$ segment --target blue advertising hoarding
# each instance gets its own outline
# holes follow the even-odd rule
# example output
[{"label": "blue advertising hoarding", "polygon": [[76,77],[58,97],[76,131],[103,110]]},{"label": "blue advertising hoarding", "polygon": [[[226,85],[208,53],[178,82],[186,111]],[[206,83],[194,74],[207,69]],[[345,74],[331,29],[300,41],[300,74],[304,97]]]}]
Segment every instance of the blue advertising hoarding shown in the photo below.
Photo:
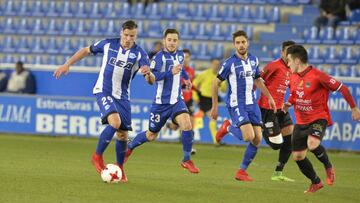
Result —
[{"label": "blue advertising hoarding", "polygon": [[[0,94],[0,132],[34,134],[40,134],[62,136],[98,137],[103,128],[100,119],[97,102],[92,98],[65,97],[45,96],[33,96]],[[354,151],[360,151],[360,123],[351,120],[351,112],[346,102],[340,93],[330,95],[329,106],[332,111],[332,117],[335,124],[328,128],[323,141],[324,146],[328,148],[334,149]],[[129,133],[131,138],[140,132],[148,129],[148,117],[151,101],[149,100],[132,100],[131,103],[133,131]],[[209,128],[209,118],[199,119],[198,117],[195,121],[195,141],[203,143],[212,143],[212,137]],[[179,141],[179,132],[170,130],[164,128],[159,137],[159,141]],[[357,104],[360,104],[360,84],[347,84],[356,100]],[[227,109],[223,106],[219,106],[219,117],[217,122],[218,128],[227,116]],[[224,138],[224,142],[230,144],[245,144],[229,135]]]}]

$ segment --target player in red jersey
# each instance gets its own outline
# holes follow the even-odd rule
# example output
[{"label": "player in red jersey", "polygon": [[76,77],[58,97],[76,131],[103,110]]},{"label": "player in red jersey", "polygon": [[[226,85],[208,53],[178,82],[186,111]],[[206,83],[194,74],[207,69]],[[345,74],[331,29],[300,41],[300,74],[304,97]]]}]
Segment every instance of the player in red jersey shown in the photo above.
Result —
[{"label": "player in red jersey", "polygon": [[353,120],[360,121],[360,112],[349,90],[345,85],[328,75],[308,64],[308,55],[306,49],[300,45],[293,45],[287,49],[287,57],[288,65],[293,73],[290,79],[290,91],[291,95],[288,100],[284,105],[284,111],[287,111],[289,107],[293,105],[296,119],[296,123],[293,134],[292,143],[293,157],[302,173],[313,182],[305,193],[313,193],[322,188],[323,185],[306,155],[308,149],[316,156],[318,160],[324,164],[327,176],[326,181],[328,185],[333,185],[335,178],[334,168],[330,162],[327,154],[325,148],[321,145],[321,141],[324,135],[327,126],[331,126],[332,122],[327,104],[330,91],[339,91],[350,106]]},{"label": "player in red jersey", "polygon": [[274,99],[276,104],[276,114],[269,106],[267,97],[262,94],[258,102],[261,111],[263,124],[263,134],[266,142],[273,150],[279,150],[278,164],[277,165],[274,173],[271,178],[271,180],[278,181],[295,181],[292,179],[288,178],[281,173],[291,154],[291,137],[293,130],[293,123],[289,114],[282,111],[281,108],[283,106],[285,94],[290,81],[291,70],[286,64],[286,49],[296,43],[292,41],[284,41],[282,44],[281,58],[267,64],[261,72],[261,77],[264,81],[265,85]]}]

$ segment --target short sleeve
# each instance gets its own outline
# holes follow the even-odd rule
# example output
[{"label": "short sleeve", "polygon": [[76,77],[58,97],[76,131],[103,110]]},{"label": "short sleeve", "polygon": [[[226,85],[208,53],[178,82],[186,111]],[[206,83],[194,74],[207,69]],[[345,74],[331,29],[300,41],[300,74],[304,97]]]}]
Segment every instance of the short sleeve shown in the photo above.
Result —
[{"label": "short sleeve", "polygon": [[109,43],[108,39],[103,39],[105,40],[101,40],[97,42],[90,46],[90,49],[91,53],[95,55],[99,53],[103,54],[104,52],[104,46],[108,43]]},{"label": "short sleeve", "polygon": [[149,66],[150,64],[148,54],[141,48],[140,47],[138,58],[140,68],[142,66]]},{"label": "short sleeve", "polygon": [[323,86],[331,91],[336,91],[341,88],[342,83],[337,80],[329,75],[323,72],[319,72],[318,77],[320,82]]},{"label": "short sleeve", "polygon": [[231,70],[230,66],[231,62],[230,64],[229,61],[225,61],[221,66],[220,70],[219,70],[217,78],[222,81],[226,80],[230,74],[230,68]]},{"label": "short sleeve", "polygon": [[255,66],[256,64],[255,71],[255,77],[254,78],[256,79],[260,77],[259,65],[259,61],[257,57],[255,58],[256,60],[256,62]]},{"label": "short sleeve", "polygon": [[273,69],[271,64],[273,63],[270,63],[266,65],[263,69],[263,70],[260,71],[260,75],[262,79],[263,78],[265,80],[267,80],[274,72],[274,67]]},{"label": "short sleeve", "polygon": [[153,70],[157,71],[161,71],[161,68],[163,64],[162,57],[163,56],[160,52],[156,54],[153,58],[153,59],[150,64],[150,69]]}]

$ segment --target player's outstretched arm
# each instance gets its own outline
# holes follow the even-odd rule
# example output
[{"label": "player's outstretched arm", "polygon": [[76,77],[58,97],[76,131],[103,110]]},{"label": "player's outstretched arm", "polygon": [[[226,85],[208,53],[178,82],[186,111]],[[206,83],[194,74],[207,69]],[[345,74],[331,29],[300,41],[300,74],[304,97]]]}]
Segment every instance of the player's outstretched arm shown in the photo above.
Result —
[{"label": "player's outstretched arm", "polygon": [[356,121],[360,121],[360,112],[358,107],[354,107],[356,108],[352,108],[352,119]]},{"label": "player's outstretched arm", "polygon": [[254,84],[255,84],[257,88],[261,89],[260,90],[268,99],[269,104],[270,108],[274,110],[275,113],[276,111],[276,105],[274,100],[270,93],[264,84],[263,80],[260,78],[258,78],[254,80]]},{"label": "player's outstretched arm", "polygon": [[61,77],[62,73],[63,74],[67,75],[69,72],[71,64],[72,65],[78,61],[82,59],[88,55],[90,54],[90,47],[84,47],[78,51],[67,61],[61,66],[57,68],[54,72],[53,76],[57,79]]},{"label": "player's outstretched arm", "polygon": [[220,85],[222,81],[220,79],[216,78],[215,78],[212,84],[212,106],[211,110],[210,115],[212,119],[216,120],[218,116],[218,90]]},{"label": "player's outstretched arm", "polygon": [[343,96],[344,98],[350,106],[352,113],[352,119],[356,121],[360,121],[360,113],[359,109],[356,105],[356,103],[347,86],[343,84],[342,84],[339,90]]}]

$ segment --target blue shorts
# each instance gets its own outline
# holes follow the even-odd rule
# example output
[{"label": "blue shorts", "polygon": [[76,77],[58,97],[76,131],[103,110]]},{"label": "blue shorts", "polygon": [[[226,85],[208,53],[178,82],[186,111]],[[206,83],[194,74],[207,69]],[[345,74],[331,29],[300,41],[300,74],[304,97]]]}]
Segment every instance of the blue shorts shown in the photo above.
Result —
[{"label": "blue shorts", "polygon": [[174,123],[177,124],[175,120],[175,117],[183,113],[189,113],[188,109],[184,101],[182,100],[174,104],[152,104],[150,112],[149,125],[149,130],[152,132],[156,133],[160,131],[161,129],[165,124],[170,117]]},{"label": "blue shorts", "polygon": [[232,121],[232,125],[238,127],[242,125],[250,123],[254,126],[262,126],[262,122],[261,113],[259,106],[256,104],[252,104],[250,105],[239,105],[236,107],[228,107],[228,111],[230,115]]},{"label": "blue shorts", "polygon": [[118,113],[120,116],[121,121],[120,130],[130,131],[132,130],[131,123],[131,109],[130,102],[127,100],[123,100],[114,98],[113,96],[105,93],[97,93],[95,95],[97,102],[98,106],[99,106],[102,123],[103,124],[108,124],[107,117],[112,113]]}]

